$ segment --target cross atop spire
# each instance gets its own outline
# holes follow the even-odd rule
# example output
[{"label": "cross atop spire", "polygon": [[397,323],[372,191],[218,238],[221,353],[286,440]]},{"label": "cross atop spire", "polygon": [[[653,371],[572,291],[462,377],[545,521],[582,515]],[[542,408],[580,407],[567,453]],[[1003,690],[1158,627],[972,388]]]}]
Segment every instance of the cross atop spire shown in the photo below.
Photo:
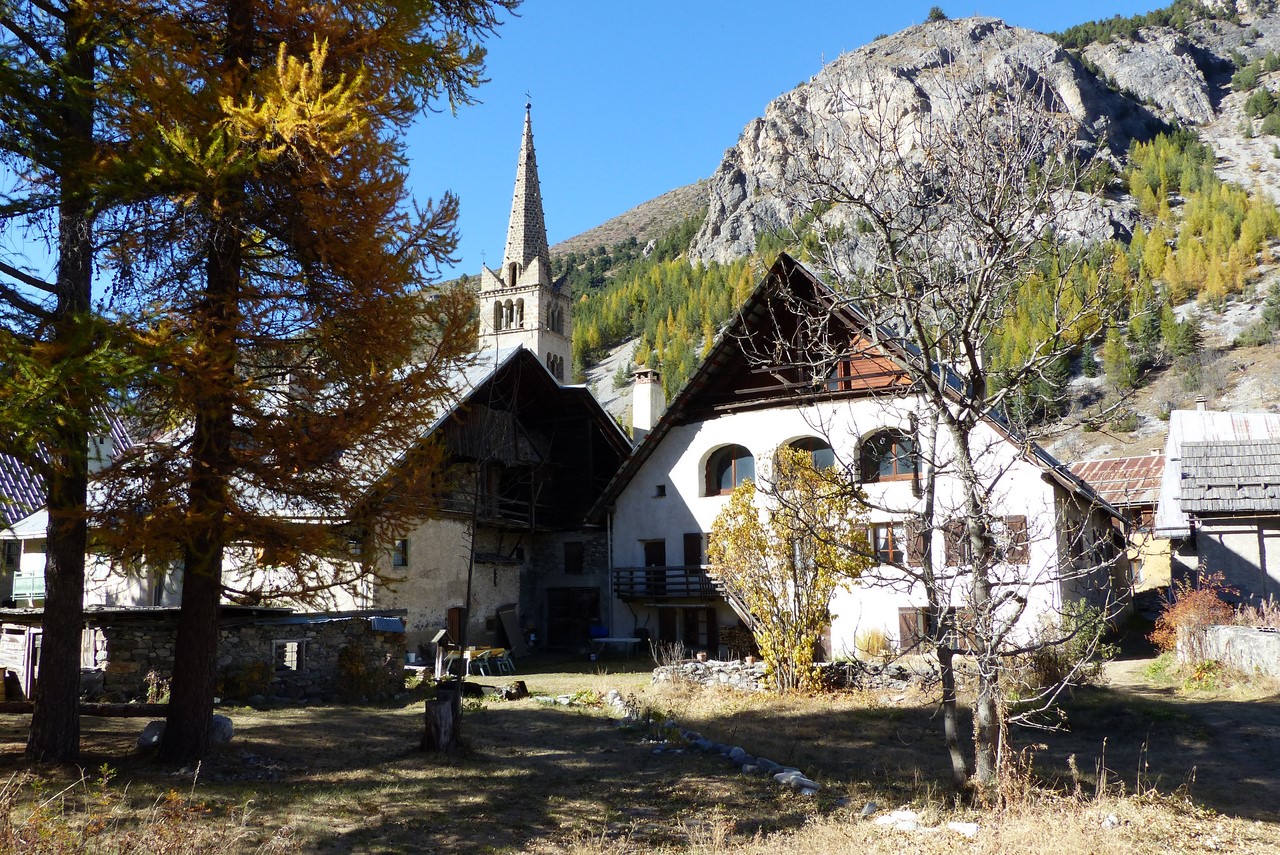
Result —
[{"label": "cross atop spire", "polygon": [[510,270],[513,263],[518,265],[520,271],[526,270],[534,259],[541,258],[549,269],[549,254],[531,125],[531,104],[526,102],[526,113],[520,151],[507,239],[503,262],[503,271]]}]

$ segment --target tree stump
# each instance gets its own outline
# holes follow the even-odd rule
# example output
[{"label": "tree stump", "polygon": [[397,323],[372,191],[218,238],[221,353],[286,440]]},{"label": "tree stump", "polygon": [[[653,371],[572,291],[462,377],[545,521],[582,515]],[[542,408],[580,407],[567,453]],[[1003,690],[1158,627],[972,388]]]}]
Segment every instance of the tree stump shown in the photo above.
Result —
[{"label": "tree stump", "polygon": [[436,699],[425,701],[424,728],[421,745],[421,751],[440,754],[452,754],[457,752],[461,745],[461,695],[460,686],[446,684],[439,687]]}]

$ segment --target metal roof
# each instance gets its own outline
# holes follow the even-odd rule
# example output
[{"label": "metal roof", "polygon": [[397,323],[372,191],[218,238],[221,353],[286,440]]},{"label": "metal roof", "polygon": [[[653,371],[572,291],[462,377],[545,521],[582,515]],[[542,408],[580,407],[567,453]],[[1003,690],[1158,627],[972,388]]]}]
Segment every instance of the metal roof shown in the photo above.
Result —
[{"label": "metal roof", "polygon": [[1155,453],[1146,455],[1082,461],[1070,464],[1070,471],[1087,483],[1103,498],[1116,507],[1155,506],[1158,500],[1164,464],[1163,454]]},{"label": "metal roof", "polygon": [[[43,479],[31,461],[24,461],[7,454],[0,453],[0,528],[10,526],[44,507],[46,500],[45,486]],[[131,446],[131,441],[122,421],[116,417],[106,417],[111,441],[111,452],[113,456]],[[38,453],[39,463],[48,463],[48,454],[42,450]]]}]

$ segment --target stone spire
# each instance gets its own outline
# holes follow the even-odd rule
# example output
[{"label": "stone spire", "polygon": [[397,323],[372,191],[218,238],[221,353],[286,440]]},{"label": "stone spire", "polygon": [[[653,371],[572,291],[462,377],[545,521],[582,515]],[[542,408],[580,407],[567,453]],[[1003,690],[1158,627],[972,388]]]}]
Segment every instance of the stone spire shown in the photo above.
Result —
[{"label": "stone spire", "polygon": [[530,112],[531,106],[527,101],[522,141],[520,150],[507,239],[503,262],[503,271],[510,270],[512,263],[517,264],[520,271],[527,269],[535,258],[540,258],[549,267],[549,252],[532,134]]}]

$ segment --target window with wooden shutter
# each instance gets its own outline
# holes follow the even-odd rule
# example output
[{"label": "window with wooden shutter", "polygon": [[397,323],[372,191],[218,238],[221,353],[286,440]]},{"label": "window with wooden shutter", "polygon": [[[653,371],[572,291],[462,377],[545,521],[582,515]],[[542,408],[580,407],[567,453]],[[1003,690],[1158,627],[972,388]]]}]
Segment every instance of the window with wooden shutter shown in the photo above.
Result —
[{"label": "window with wooden shutter", "polygon": [[925,540],[930,534],[923,530],[922,523],[919,519],[914,517],[907,520],[905,524],[905,536],[906,562],[908,566],[917,567],[922,566],[926,542]]},{"label": "window with wooden shutter", "polygon": [[964,522],[960,520],[953,520],[943,525],[945,566],[960,566],[968,554],[966,532]]},{"label": "window with wooden shutter", "polygon": [[926,620],[926,614],[923,610],[913,607],[901,607],[899,611],[899,652],[906,652],[920,645],[927,633]]},{"label": "window with wooden shutter", "polygon": [[1005,561],[1014,564],[1025,564],[1029,559],[1029,544],[1027,519],[1025,515],[1013,515],[1004,518],[1004,535],[1003,552]]}]

